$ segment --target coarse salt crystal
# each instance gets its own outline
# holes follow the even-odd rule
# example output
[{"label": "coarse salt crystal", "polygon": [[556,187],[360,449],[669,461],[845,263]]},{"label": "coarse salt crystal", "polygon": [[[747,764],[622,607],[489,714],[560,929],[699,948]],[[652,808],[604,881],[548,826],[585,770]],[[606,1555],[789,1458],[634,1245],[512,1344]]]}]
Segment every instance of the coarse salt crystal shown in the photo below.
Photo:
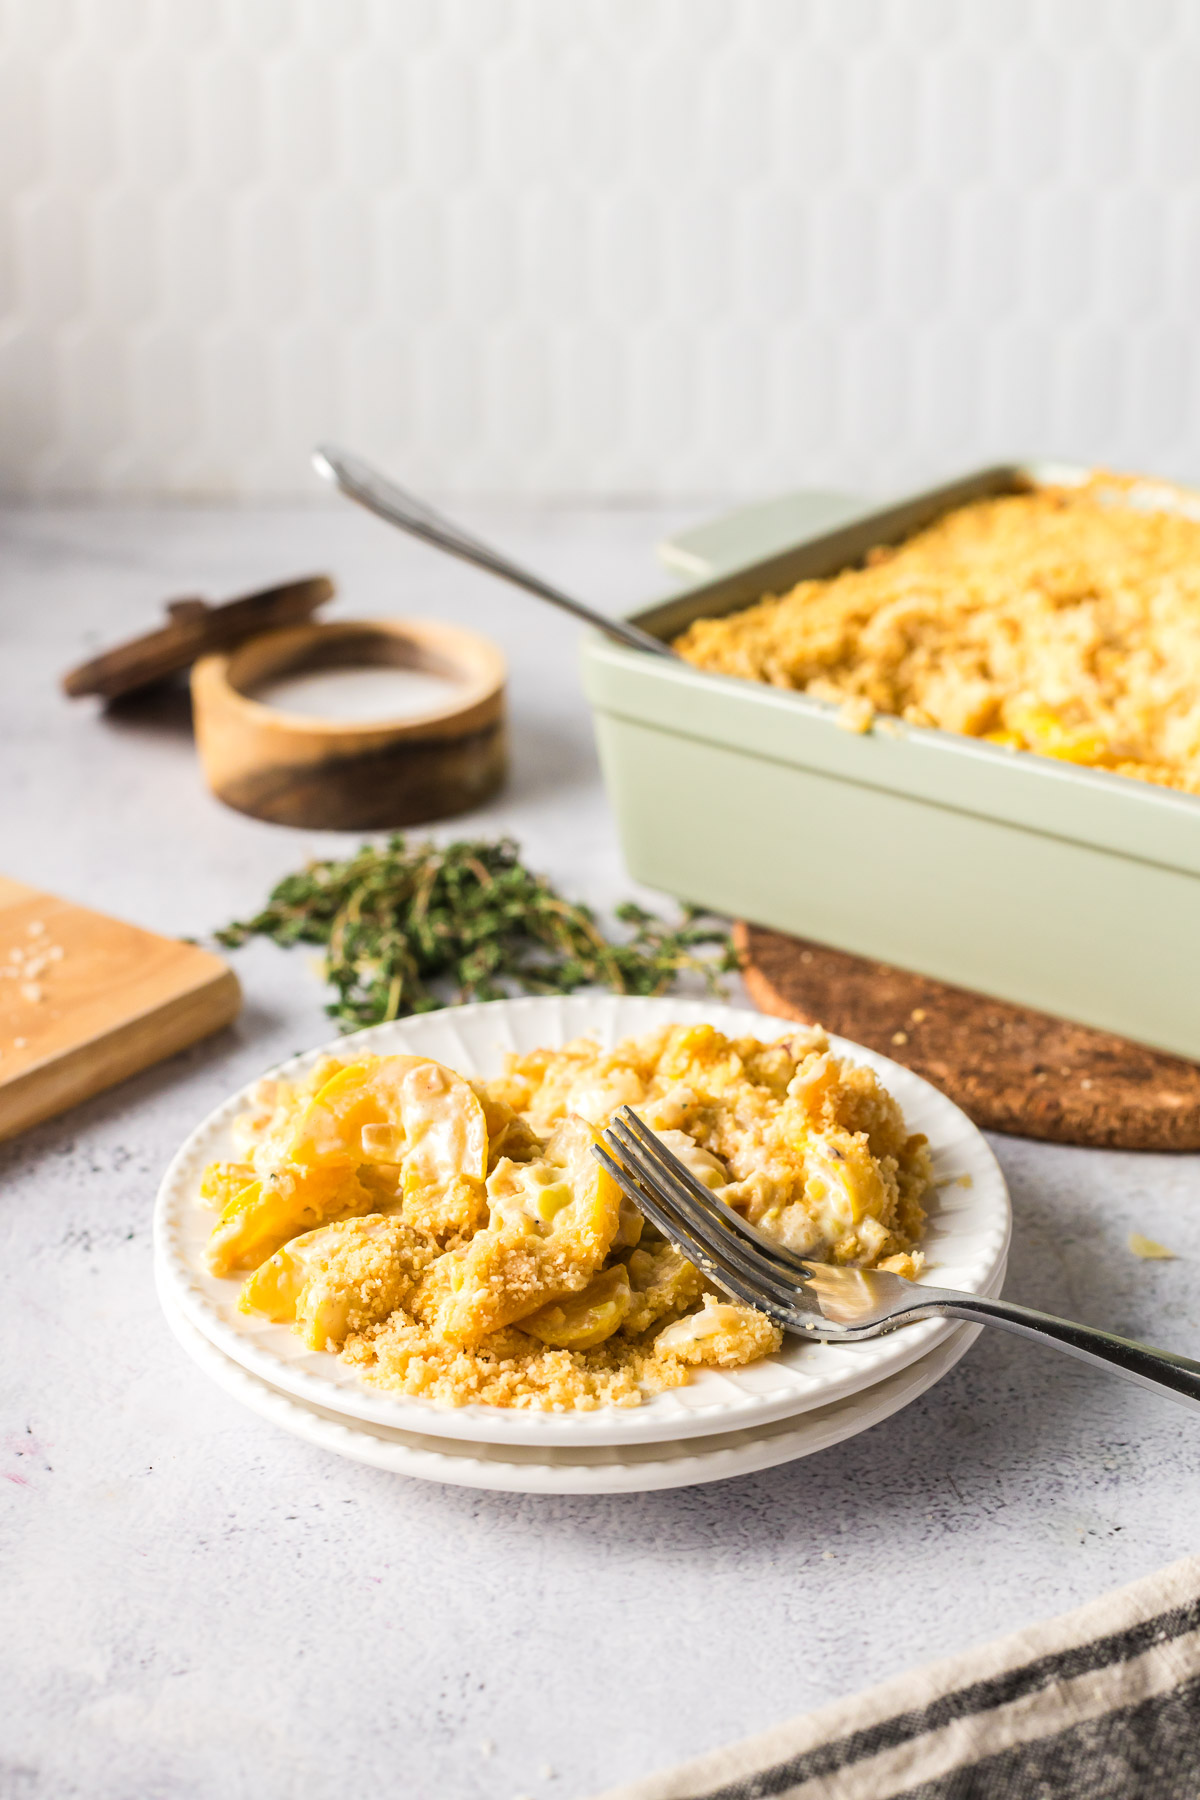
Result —
[{"label": "coarse salt crystal", "polygon": [[44,922],[40,920],[32,920],[27,927],[28,935],[36,937],[43,935],[46,929]]},{"label": "coarse salt crystal", "polygon": [[39,1003],[42,999],[42,989],[35,982],[26,982],[21,985],[20,991],[23,998],[32,1003]]}]

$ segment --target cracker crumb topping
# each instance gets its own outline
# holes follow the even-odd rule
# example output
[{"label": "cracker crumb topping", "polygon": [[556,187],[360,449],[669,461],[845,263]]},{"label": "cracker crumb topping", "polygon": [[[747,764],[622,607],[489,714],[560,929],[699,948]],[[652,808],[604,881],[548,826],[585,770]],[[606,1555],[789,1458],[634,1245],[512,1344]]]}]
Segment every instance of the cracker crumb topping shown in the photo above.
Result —
[{"label": "cracker crumb topping", "polygon": [[726,617],[697,619],[673,646],[696,666],[800,691],[836,704],[838,724],[866,731],[877,714],[984,739],[995,743],[1200,794],[1200,518],[1195,494],[1103,473],[1077,487],[1053,486],[978,501],[955,509],[897,546],[880,546],[859,566],[793,588]]}]

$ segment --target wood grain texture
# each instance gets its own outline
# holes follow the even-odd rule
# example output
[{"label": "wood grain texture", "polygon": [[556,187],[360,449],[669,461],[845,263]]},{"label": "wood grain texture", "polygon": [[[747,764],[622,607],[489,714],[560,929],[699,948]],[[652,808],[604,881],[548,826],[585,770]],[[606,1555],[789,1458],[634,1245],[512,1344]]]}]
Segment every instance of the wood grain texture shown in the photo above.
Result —
[{"label": "wood grain texture", "polygon": [[65,693],[73,698],[92,694],[110,701],[188,669],[201,655],[231,647],[256,633],[306,620],[336,592],[328,576],[320,575],[294,581],[215,605],[197,597],[167,603],[168,624],[113,648],[66,672],[61,683]]},{"label": "wood grain texture", "polygon": [[[197,741],[209,786],[228,806],[270,822],[315,829],[372,830],[406,826],[471,810],[495,794],[507,772],[506,669],[499,649],[476,633],[427,620],[318,623],[263,635],[230,654],[203,658],[192,671],[192,689]],[[255,692],[281,676],[338,667],[388,666],[420,670],[454,682],[458,693],[450,704],[411,717],[363,722],[292,715],[255,699]]]},{"label": "wood grain texture", "polygon": [[0,876],[0,969],[16,971],[0,978],[0,1140],[55,1115],[221,1028],[236,1016],[242,999],[235,974],[219,957],[192,945],[168,939]]},{"label": "wood grain texture", "polygon": [[1200,1148],[1200,1066],[1130,1041],[778,932],[739,922],[734,933],[748,990],[761,1009],[781,1018],[814,1022],[903,1063],[944,1091],[982,1128],[1061,1143],[1133,1150],[1194,1151]]}]

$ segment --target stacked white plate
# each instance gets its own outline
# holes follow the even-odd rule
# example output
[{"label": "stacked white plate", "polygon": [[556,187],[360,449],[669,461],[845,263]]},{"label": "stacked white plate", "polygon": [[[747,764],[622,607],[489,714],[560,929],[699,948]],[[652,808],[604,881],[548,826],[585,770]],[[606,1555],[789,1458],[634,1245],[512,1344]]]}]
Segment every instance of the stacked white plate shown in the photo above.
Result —
[{"label": "stacked white plate", "polygon": [[[252,1101],[249,1089],[232,1096],[192,1133],[167,1170],[156,1206],[155,1239],[159,1291],[171,1329],[202,1370],[261,1417],[328,1450],[401,1474],[472,1487],[543,1493],[630,1492],[724,1479],[802,1457],[862,1431],[899,1410],[942,1378],[977,1336],[977,1328],[933,1318],[872,1341],[841,1346],[788,1338],[779,1354],[742,1370],[699,1370],[690,1385],[648,1397],[640,1407],[562,1413],[474,1406],[451,1408],[373,1388],[334,1355],[309,1351],[290,1329],[237,1311],[240,1279],[216,1279],[205,1268],[203,1252],[214,1218],[199,1196],[201,1172],[210,1161],[237,1159],[230,1127]],[[774,1039],[786,1028],[776,1019],[716,1003],[593,995],[464,1006],[380,1026],[293,1059],[270,1073],[295,1079],[323,1055],[401,1052],[433,1056],[468,1075],[499,1074],[506,1053],[562,1044],[585,1034],[607,1046],[673,1022],[708,1022],[729,1034]],[[1011,1223],[1005,1180],[983,1138],[958,1107],[910,1071],[858,1045],[833,1039],[838,1054],[873,1067],[903,1107],[908,1126],[930,1139],[936,1185],[928,1204],[926,1279],[938,1286],[995,1295],[1003,1282]]]}]

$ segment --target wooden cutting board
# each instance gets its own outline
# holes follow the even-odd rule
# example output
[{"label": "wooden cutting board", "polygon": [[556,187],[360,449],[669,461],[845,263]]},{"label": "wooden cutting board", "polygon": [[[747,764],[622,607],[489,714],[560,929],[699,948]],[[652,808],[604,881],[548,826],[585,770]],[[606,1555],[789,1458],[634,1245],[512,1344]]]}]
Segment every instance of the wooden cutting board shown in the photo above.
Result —
[{"label": "wooden cutting board", "polygon": [[159,936],[0,876],[0,1140],[54,1115],[230,1023],[242,1000],[236,976],[220,958],[195,946]]},{"label": "wooden cutting board", "polygon": [[1200,1150],[1200,1066],[1126,1040],[761,927],[739,923],[734,932],[749,992],[760,1009],[783,1018],[814,1022],[905,1064],[940,1088],[982,1128],[1071,1144],[1139,1150]]}]

